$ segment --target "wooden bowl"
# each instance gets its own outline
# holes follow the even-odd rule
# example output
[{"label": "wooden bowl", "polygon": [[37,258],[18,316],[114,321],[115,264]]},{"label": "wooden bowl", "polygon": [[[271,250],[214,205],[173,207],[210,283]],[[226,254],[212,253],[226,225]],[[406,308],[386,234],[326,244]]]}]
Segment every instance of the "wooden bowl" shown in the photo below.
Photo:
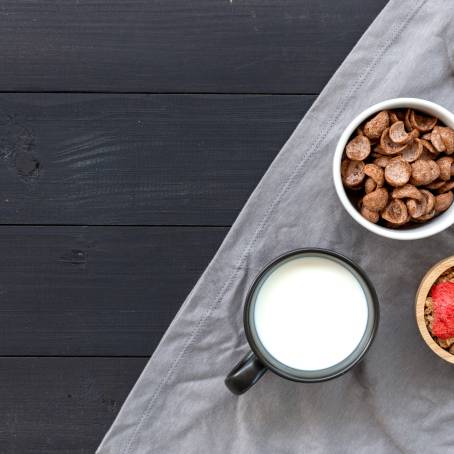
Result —
[{"label": "wooden bowl", "polygon": [[441,358],[449,363],[454,364],[454,356],[439,346],[432,337],[427,328],[424,315],[425,303],[427,297],[433,284],[445,271],[454,266],[454,256],[450,256],[434,265],[426,274],[423,278],[416,294],[416,319],[419,331],[425,342],[432,351]]}]

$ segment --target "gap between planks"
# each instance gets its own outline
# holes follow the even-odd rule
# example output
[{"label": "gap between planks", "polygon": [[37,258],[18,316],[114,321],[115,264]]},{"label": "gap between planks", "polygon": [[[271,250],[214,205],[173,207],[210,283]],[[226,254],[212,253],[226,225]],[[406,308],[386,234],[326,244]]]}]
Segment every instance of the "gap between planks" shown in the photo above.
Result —
[{"label": "gap between planks", "polygon": [[152,91],[99,91],[95,90],[91,91],[76,90],[66,91],[37,91],[29,90],[31,91],[17,90],[0,90],[0,94],[88,94],[111,95],[135,95],[170,96],[174,95],[177,96],[208,96],[212,95],[221,96],[298,96],[318,96],[319,93],[278,92],[255,92],[251,93],[247,92],[212,92],[208,91],[204,92],[185,92],[171,91],[173,92],[160,91],[156,92]]}]

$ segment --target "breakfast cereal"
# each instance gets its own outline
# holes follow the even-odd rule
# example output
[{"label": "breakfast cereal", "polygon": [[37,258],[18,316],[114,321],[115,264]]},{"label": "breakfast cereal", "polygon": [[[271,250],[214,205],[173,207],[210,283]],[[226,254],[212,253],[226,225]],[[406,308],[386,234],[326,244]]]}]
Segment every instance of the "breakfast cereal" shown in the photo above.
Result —
[{"label": "breakfast cereal", "polygon": [[454,200],[454,154],[454,130],[446,126],[437,118],[412,109],[395,109],[381,111],[365,121],[355,132],[346,145],[341,165],[341,174],[343,183],[352,202],[368,221],[392,228],[401,228],[425,222],[449,209]]}]

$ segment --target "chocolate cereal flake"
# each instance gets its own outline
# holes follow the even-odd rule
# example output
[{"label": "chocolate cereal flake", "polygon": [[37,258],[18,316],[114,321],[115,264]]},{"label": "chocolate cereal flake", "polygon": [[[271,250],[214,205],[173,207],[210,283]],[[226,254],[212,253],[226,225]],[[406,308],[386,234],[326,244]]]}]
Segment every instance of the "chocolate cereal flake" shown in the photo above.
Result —
[{"label": "chocolate cereal flake", "polygon": [[449,209],[453,203],[454,193],[454,130],[446,126],[437,118],[413,109],[394,109],[379,112],[368,119],[355,131],[346,146],[341,166],[342,181],[353,202],[366,220],[392,228],[400,228],[426,222]]}]

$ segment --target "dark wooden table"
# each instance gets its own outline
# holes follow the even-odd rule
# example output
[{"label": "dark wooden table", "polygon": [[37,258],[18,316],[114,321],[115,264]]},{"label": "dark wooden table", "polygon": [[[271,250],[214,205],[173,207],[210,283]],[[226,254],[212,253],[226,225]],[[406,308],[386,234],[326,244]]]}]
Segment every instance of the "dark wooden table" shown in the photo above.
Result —
[{"label": "dark wooden table", "polygon": [[318,93],[384,4],[386,0],[147,0],[39,1],[0,1],[0,254],[0,452],[21,454],[92,453],[113,420],[133,384],[187,294],[209,262],[251,191]]}]

